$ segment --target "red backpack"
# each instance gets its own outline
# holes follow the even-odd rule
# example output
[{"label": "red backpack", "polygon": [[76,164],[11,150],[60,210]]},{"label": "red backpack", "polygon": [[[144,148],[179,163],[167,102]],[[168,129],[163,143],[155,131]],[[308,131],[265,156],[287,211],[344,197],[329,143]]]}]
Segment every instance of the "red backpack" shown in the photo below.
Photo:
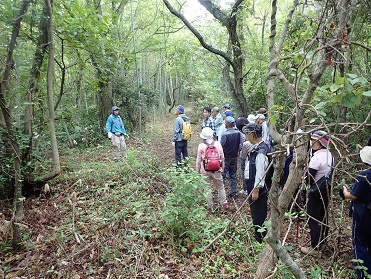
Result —
[{"label": "red backpack", "polygon": [[207,171],[218,171],[222,165],[220,158],[220,155],[218,151],[214,145],[214,141],[211,143],[209,144],[205,139],[204,143],[208,146],[207,147],[205,151],[204,165],[204,169]]}]

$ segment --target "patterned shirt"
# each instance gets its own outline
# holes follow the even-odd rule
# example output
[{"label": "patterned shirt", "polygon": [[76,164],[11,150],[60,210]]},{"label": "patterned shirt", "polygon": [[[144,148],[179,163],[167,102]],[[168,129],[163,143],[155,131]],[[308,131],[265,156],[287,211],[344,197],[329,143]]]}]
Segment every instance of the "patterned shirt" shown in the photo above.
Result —
[{"label": "patterned shirt", "polygon": [[214,122],[212,117],[210,116],[209,116],[203,121],[202,128],[209,127],[214,131],[214,134],[216,134],[216,130]]}]

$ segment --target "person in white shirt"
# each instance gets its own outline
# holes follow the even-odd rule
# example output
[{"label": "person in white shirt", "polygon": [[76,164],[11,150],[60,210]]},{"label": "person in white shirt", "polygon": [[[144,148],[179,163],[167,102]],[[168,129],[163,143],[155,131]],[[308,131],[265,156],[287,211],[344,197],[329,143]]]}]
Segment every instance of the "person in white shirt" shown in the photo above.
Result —
[{"label": "person in white shirt", "polygon": [[321,255],[321,249],[324,243],[328,233],[328,226],[327,224],[328,220],[327,211],[329,191],[331,181],[326,179],[331,177],[332,170],[334,163],[334,159],[331,153],[328,149],[329,138],[326,132],[318,130],[311,135],[313,155],[309,162],[308,177],[308,185],[310,185],[307,206],[307,213],[309,217],[308,223],[310,228],[311,243],[311,247],[301,247],[301,252],[312,255]]}]

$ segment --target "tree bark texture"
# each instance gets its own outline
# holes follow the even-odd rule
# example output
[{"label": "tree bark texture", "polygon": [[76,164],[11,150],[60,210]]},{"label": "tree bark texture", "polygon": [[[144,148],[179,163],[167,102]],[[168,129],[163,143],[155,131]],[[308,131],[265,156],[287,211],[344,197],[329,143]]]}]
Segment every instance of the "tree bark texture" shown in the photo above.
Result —
[{"label": "tree bark texture", "polygon": [[[30,76],[28,88],[25,99],[26,103],[25,110],[25,125],[24,134],[28,137],[29,141],[27,147],[23,152],[22,161],[24,165],[29,165],[26,163],[31,162],[33,139],[33,130],[34,108],[34,101],[38,99],[37,97],[38,89],[38,84],[40,77],[40,72],[44,59],[47,47],[47,29],[46,14],[45,7],[43,7],[43,15],[40,19],[39,28],[39,34],[37,46],[34,56],[33,63],[30,73]],[[33,170],[29,167],[25,173],[25,181],[33,181],[32,174]]]},{"label": "tree bark texture", "polygon": [[12,221],[13,233],[12,238],[13,246],[16,248],[21,240],[20,232],[17,223],[23,219],[24,215],[23,202],[22,198],[21,159],[20,150],[12,124],[12,116],[9,109],[6,105],[5,95],[5,91],[7,88],[11,77],[11,73],[14,68],[13,54],[16,46],[16,42],[19,32],[22,20],[27,11],[28,6],[30,2],[29,0],[24,0],[21,6],[13,25],[10,41],[7,48],[8,52],[7,59],[0,86],[0,105],[10,144],[12,151],[8,154],[13,157],[14,181],[14,208],[11,223]]},{"label": "tree bark texture", "polygon": [[47,181],[59,175],[61,170],[60,163],[58,147],[55,128],[55,116],[53,94],[53,87],[54,65],[54,59],[55,51],[53,33],[52,7],[50,0],[45,0],[44,4],[45,6],[46,13],[48,17],[47,31],[47,35],[49,51],[48,65],[47,76],[47,92],[48,100],[49,122],[49,129],[51,141],[52,155],[52,171],[40,177],[38,180],[43,181]]}]

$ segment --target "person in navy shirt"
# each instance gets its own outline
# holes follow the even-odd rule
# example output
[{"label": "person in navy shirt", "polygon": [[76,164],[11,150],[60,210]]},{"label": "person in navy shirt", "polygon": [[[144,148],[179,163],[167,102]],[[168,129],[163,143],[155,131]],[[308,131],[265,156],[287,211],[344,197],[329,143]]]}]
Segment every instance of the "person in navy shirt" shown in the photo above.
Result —
[{"label": "person in navy shirt", "polygon": [[364,271],[371,275],[371,196],[371,146],[365,146],[360,152],[361,160],[365,163],[367,168],[359,173],[355,180],[352,190],[349,192],[346,186],[343,187],[342,197],[348,199],[352,200],[352,204],[353,210],[352,215],[353,219],[352,232],[352,240],[354,248],[354,258],[357,260],[356,265],[363,268],[356,268],[356,274],[357,278],[366,278]]},{"label": "person in navy shirt", "polygon": [[113,106],[112,109],[112,114],[109,115],[106,122],[106,132],[114,147],[114,161],[118,161],[122,154],[123,159],[127,159],[127,151],[126,146],[125,137],[129,138],[128,134],[127,134],[125,129],[124,124],[121,118],[119,109],[117,106]]},{"label": "person in navy shirt", "polygon": [[236,191],[237,181],[236,177],[237,169],[237,163],[238,155],[242,147],[245,140],[245,136],[235,127],[235,119],[229,115],[225,120],[225,124],[226,130],[222,136],[220,142],[222,146],[224,154],[225,160],[225,164],[223,178],[225,182],[229,178],[231,185],[230,194],[229,192],[229,197],[234,200],[236,197]]}]

